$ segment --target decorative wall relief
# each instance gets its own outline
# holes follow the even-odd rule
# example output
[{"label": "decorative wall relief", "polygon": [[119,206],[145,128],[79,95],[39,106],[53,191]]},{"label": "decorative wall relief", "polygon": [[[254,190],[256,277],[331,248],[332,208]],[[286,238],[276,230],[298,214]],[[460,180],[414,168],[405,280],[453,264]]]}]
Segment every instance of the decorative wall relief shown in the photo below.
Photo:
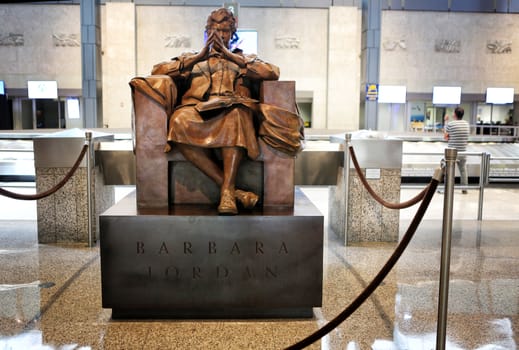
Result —
[{"label": "decorative wall relief", "polygon": [[435,52],[454,53],[458,53],[460,52],[461,42],[458,40],[436,40],[435,45]]},{"label": "decorative wall relief", "polygon": [[24,44],[24,38],[23,34],[9,33],[8,34],[0,33],[0,46],[23,46]]},{"label": "decorative wall relief", "polygon": [[511,41],[497,40],[490,40],[488,41],[487,42],[487,52],[493,54],[507,54],[512,53],[512,45]]},{"label": "decorative wall relief", "polygon": [[392,40],[386,39],[382,44],[383,48],[387,51],[393,51],[397,49],[405,50],[407,49],[406,42],[404,39],[400,40]]},{"label": "decorative wall relief", "polygon": [[61,34],[54,34],[52,35],[54,44],[54,46],[59,47],[78,47],[80,46],[80,42],[79,35],[77,34],[63,34],[59,33]]},{"label": "decorative wall relief", "polygon": [[279,49],[299,49],[300,40],[293,36],[283,36],[279,37],[275,37],[275,47]]},{"label": "decorative wall relief", "polygon": [[167,36],[165,39],[166,42],[165,47],[172,48],[177,48],[181,47],[190,48],[191,46],[191,40],[189,36],[183,35],[170,35],[172,36]]}]

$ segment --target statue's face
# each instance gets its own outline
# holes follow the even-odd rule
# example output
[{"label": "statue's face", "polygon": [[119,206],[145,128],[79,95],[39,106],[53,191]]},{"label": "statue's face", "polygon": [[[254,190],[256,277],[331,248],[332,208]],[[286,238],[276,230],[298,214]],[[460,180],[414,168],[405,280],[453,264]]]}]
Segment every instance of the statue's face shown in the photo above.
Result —
[{"label": "statue's face", "polygon": [[212,34],[210,33],[215,32],[222,40],[226,46],[227,47],[229,47],[230,40],[232,35],[231,25],[227,22],[224,22],[220,23],[214,23],[210,29],[208,34]]}]

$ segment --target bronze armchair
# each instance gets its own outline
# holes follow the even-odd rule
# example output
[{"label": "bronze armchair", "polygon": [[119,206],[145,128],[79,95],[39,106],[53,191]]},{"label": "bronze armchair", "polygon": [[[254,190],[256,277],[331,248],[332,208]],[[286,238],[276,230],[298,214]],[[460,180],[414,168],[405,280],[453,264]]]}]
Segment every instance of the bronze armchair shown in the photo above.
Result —
[{"label": "bronze armchair", "polygon": [[[172,79],[165,75],[152,75],[145,77],[135,77],[130,82],[134,112],[133,119],[134,141],[134,150],[136,158],[136,191],[138,208],[165,208],[180,204],[207,204],[218,203],[218,188],[197,169],[184,159],[180,153],[173,148],[170,152],[164,152],[167,143],[168,119],[175,107],[178,91]],[[260,195],[260,204],[264,207],[294,207],[294,180],[295,158],[275,150],[259,139],[261,154],[257,161],[248,160],[241,165],[238,179],[242,186]],[[297,110],[295,99],[295,81],[263,81],[259,89],[259,97],[260,102],[277,106],[293,112]]]}]

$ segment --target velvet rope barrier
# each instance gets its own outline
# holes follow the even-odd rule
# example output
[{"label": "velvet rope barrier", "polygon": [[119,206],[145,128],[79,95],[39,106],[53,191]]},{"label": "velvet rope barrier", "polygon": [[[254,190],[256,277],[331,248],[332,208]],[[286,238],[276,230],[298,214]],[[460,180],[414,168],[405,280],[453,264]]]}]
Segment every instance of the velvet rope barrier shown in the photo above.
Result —
[{"label": "velvet rope barrier", "polygon": [[[428,188],[428,187],[424,188],[420,193],[413,198],[407,201],[400,203],[391,203],[386,201],[376,194],[369,184],[362,171],[359,165],[354,151],[352,146],[349,147],[351,158],[357,173],[361,181],[366,189],[377,202],[386,207],[392,209],[404,209],[414,205],[423,199]],[[427,185],[431,187],[431,184]]]},{"label": "velvet rope barrier", "polygon": [[75,172],[81,163],[88,149],[88,144],[85,144],[82,149],[77,160],[69,171],[61,181],[49,190],[40,193],[27,195],[28,194],[22,194],[11,192],[0,187],[0,195],[2,195],[13,199],[26,200],[35,200],[43,198],[48,196],[54,193],[64,186],[72,176]]},{"label": "velvet rope barrier", "polygon": [[355,300],[338,315],[321,328],[309,336],[285,349],[289,350],[302,349],[318,340],[330,332],[338,326],[359,308],[375,290],[389,273],[405,250],[417,229],[427,209],[439,183],[439,179],[433,178],[426,189],[424,197],[410,225],[405,234],[393,253],[379,272],[364,290],[359,294]]}]

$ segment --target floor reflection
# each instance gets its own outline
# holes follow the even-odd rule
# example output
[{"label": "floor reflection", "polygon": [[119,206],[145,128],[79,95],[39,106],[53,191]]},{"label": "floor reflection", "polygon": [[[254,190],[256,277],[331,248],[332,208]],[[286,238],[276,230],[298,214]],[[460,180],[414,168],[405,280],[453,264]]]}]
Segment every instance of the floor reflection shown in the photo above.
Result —
[{"label": "floor reflection", "polygon": [[[359,294],[384,264],[396,245],[391,243],[361,244],[346,247],[333,232],[325,232],[323,307],[315,310],[313,319],[248,320],[111,320],[111,310],[102,308],[99,254],[98,248],[37,244],[36,220],[9,220],[0,214],[0,350],[23,349],[260,349],[282,349],[309,335],[335,317]],[[447,337],[447,349],[479,350],[495,349],[517,350],[519,326],[519,221],[487,219],[481,223],[465,218],[454,223]],[[438,283],[441,241],[441,221],[429,216],[419,227],[416,235],[394,269],[366,302],[347,320],[325,337],[307,348],[333,350],[392,350],[396,349],[429,350],[435,348],[438,300]],[[305,192],[326,217],[328,206],[327,188],[304,188]],[[490,190],[485,192],[486,206],[497,206],[517,200],[519,192],[504,193],[501,189],[495,197]],[[403,216],[400,227],[402,233],[407,227],[408,217]],[[474,196],[462,197],[473,204]],[[33,204],[23,202],[19,207]]]}]

